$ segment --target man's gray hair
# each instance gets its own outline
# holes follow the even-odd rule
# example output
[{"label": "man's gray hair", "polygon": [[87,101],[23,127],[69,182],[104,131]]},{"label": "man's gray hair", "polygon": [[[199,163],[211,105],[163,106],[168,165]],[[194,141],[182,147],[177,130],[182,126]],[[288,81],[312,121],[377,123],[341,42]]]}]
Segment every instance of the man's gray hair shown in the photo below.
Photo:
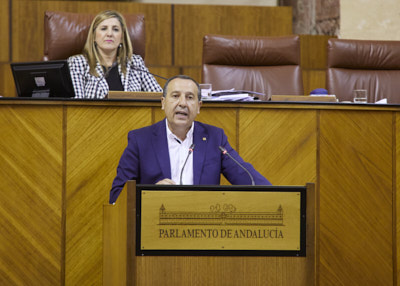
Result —
[{"label": "man's gray hair", "polygon": [[170,82],[175,79],[179,78],[180,79],[190,80],[196,84],[198,91],[198,95],[197,93],[198,99],[200,102],[201,100],[201,90],[199,84],[192,78],[188,76],[184,75],[177,75],[168,79],[164,86],[163,91],[163,97],[166,97],[167,93],[167,88]]}]

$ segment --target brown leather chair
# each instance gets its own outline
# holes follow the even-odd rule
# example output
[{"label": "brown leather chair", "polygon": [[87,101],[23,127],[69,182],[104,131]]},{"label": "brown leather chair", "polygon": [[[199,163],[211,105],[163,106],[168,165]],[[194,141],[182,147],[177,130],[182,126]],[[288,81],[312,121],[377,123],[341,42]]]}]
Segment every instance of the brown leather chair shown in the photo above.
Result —
[{"label": "brown leather chair", "polygon": [[261,92],[267,95],[261,100],[269,100],[272,95],[304,95],[303,89],[302,74],[300,66],[300,41],[299,36],[269,37],[233,36],[211,35],[206,35],[203,40],[203,53],[202,82],[207,83],[211,83],[213,90],[222,90],[234,88],[238,90],[247,90]]},{"label": "brown leather chair", "polygon": [[[83,48],[85,43],[90,25],[95,15],[93,14],[75,13],[52,11],[46,11],[44,21],[44,60],[49,60],[66,59],[73,55],[82,53]],[[133,53],[140,55],[144,58],[145,54],[145,31],[144,14],[123,14],[125,19],[132,43],[133,49]]]},{"label": "brown leather chair", "polygon": [[356,89],[366,89],[368,93],[368,102],[373,103],[386,97],[389,103],[400,103],[400,41],[382,41],[360,40],[328,39],[328,57],[326,83],[329,94],[335,94],[339,101],[352,101],[353,97],[352,92]]}]

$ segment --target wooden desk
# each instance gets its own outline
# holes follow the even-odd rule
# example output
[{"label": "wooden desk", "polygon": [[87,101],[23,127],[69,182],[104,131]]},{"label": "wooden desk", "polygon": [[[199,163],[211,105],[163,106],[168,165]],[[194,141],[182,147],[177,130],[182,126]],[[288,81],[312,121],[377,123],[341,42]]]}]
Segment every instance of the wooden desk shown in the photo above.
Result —
[{"label": "wooden desk", "polygon": [[[320,214],[318,238],[320,260],[317,266],[320,285],[391,285],[397,283],[399,238],[398,227],[398,204],[400,148],[400,106],[386,106],[341,104],[273,103],[217,103],[204,103],[197,120],[224,128],[232,146],[237,149],[244,159],[250,162],[275,185],[303,185],[307,182],[315,182],[319,196]],[[9,280],[25,285],[37,280],[40,285],[69,285],[102,284],[102,205],[106,202],[119,158],[126,145],[127,131],[150,124],[163,118],[163,113],[158,102],[64,100],[22,100],[0,99],[1,142],[0,147],[0,222],[0,262],[1,268],[0,283]],[[255,269],[259,271],[274,271],[274,269]]]}]

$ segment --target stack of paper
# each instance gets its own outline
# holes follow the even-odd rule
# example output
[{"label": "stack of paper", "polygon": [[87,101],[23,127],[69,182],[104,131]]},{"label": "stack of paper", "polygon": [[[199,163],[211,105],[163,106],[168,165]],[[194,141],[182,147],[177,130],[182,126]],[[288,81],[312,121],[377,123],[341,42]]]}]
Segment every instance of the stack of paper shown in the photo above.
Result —
[{"label": "stack of paper", "polygon": [[228,90],[224,90],[212,91],[211,93],[212,97],[203,97],[202,99],[206,101],[253,101],[258,98],[256,97],[259,96],[266,96],[262,93],[260,93],[251,91],[241,90],[230,89]]},{"label": "stack of paper", "polygon": [[376,102],[374,103],[379,104],[387,104],[387,98],[382,98],[384,99],[379,100]]},{"label": "stack of paper", "polygon": [[229,95],[213,96],[209,98],[207,98],[207,100],[214,101],[254,101],[254,97],[253,97],[248,94],[233,94]]}]

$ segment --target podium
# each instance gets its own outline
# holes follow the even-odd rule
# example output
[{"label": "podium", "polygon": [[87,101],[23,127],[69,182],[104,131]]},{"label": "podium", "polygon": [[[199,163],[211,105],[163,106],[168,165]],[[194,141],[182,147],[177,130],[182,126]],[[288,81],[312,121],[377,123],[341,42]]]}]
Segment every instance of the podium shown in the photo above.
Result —
[{"label": "podium", "polygon": [[[104,205],[103,212],[103,285],[253,285],[316,285],[317,266],[316,223],[318,219],[317,202],[314,184],[309,183],[305,187],[263,186],[178,186],[136,185],[135,181],[128,181],[114,205]],[[279,200],[278,210],[261,212],[245,210],[252,204],[246,201],[247,197],[256,201],[267,195]],[[297,243],[294,239],[294,245],[282,243],[283,239],[291,236],[289,217],[298,216],[298,221],[294,217],[295,228],[301,230],[293,236],[301,240]],[[220,207],[217,201],[222,197],[230,203]],[[201,210],[202,205],[207,205],[207,200],[213,203],[207,211]],[[297,206],[293,211],[287,207],[291,200]],[[265,229],[273,230],[274,235],[266,234]],[[156,233],[154,240],[148,240],[152,233]],[[301,207],[297,200],[296,196],[301,198]],[[254,231],[258,228],[264,229],[264,232]],[[190,199],[184,199],[188,194]]]}]

